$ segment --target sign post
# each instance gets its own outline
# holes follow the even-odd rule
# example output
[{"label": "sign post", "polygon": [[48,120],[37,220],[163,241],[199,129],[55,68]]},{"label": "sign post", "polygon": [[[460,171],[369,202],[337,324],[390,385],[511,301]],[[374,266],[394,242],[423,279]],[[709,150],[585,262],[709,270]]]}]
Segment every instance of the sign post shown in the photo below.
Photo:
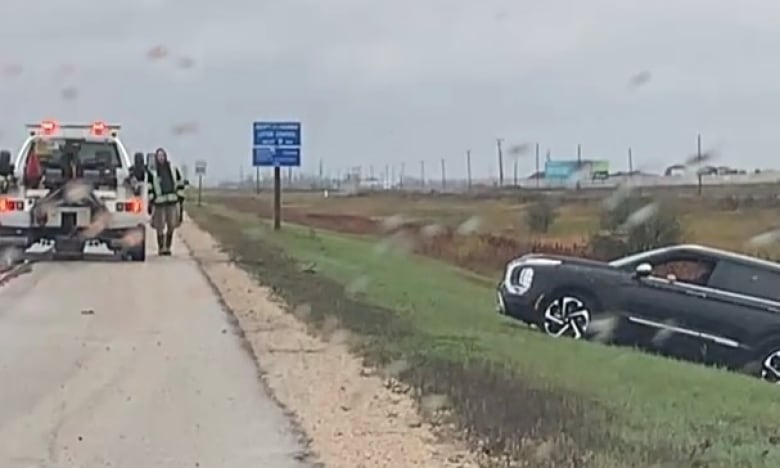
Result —
[{"label": "sign post", "polygon": [[198,177],[198,189],[197,206],[202,206],[202,183],[203,177],[206,173],[207,162],[203,161],[197,161],[195,167],[195,172]]},{"label": "sign post", "polygon": [[281,167],[299,167],[301,152],[301,122],[280,121],[282,122],[253,122],[253,144],[252,155],[253,165],[259,171],[259,167],[274,167],[274,230],[279,230],[281,226]]}]

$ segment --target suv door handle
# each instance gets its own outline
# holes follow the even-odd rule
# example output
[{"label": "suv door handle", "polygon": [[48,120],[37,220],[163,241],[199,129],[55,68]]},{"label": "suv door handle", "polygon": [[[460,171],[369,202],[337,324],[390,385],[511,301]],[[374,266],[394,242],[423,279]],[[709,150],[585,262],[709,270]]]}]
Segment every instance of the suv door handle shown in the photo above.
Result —
[{"label": "suv door handle", "polygon": [[688,295],[701,298],[705,298],[707,297],[706,293],[698,291],[691,290],[687,290],[686,288],[685,293]]}]

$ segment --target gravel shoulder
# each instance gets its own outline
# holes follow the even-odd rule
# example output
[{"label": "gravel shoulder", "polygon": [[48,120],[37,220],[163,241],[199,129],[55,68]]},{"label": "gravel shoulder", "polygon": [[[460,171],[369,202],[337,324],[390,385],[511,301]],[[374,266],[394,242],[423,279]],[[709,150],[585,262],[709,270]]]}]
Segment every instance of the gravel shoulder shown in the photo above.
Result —
[{"label": "gravel shoulder", "polygon": [[327,339],[312,335],[306,325],[274,298],[273,293],[232,262],[211,235],[187,218],[178,232],[234,317],[261,369],[266,384],[276,399],[293,414],[300,428],[309,439],[314,458],[327,467],[341,468],[384,467],[477,467],[476,459],[458,442],[444,442],[435,429],[422,418],[413,399],[404,393],[404,389],[390,383],[371,369],[365,368],[360,359],[350,353],[342,333],[332,333]]}]

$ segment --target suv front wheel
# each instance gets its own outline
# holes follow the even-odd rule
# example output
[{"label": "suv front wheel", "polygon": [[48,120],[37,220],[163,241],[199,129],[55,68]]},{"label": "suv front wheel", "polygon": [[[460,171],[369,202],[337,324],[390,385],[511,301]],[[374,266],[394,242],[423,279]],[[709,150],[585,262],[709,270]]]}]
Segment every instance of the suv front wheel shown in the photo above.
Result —
[{"label": "suv front wheel", "polygon": [[549,298],[543,302],[540,308],[542,312],[540,328],[548,335],[554,337],[568,337],[576,339],[587,338],[594,315],[598,313],[598,307],[595,300],[588,295],[580,292],[568,292],[562,291],[551,294]]}]

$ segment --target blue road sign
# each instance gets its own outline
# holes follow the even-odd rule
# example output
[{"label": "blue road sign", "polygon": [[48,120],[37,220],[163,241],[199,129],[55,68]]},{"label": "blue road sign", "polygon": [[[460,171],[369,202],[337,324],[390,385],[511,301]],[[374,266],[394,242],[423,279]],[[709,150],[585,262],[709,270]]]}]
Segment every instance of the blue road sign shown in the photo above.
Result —
[{"label": "blue road sign", "polygon": [[300,166],[301,124],[297,122],[253,122],[253,166],[276,166],[295,167]]},{"label": "blue road sign", "polygon": [[269,166],[292,167],[296,167],[300,166],[300,148],[281,148],[259,147],[253,147],[253,166]]},{"label": "blue road sign", "polygon": [[254,146],[301,146],[301,125],[297,122],[255,122],[253,126],[253,136]]}]

